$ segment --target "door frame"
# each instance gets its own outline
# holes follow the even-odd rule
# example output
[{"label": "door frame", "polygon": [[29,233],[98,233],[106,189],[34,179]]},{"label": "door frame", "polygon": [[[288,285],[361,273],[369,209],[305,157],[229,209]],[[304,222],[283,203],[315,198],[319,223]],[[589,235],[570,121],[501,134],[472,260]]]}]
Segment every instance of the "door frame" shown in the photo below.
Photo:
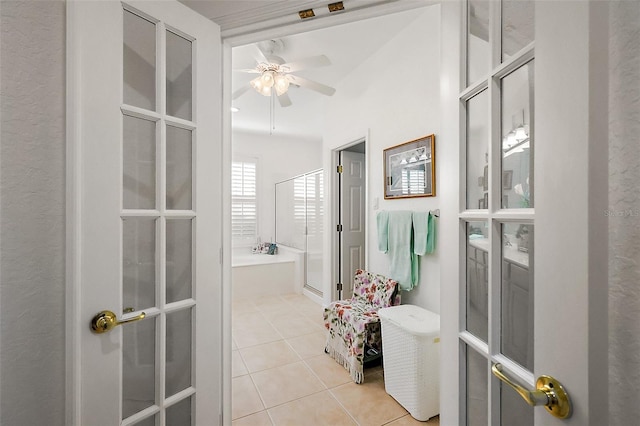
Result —
[{"label": "door frame", "polygon": [[[221,32],[223,57],[222,62],[223,108],[222,167],[223,205],[230,206],[231,194],[230,188],[231,182],[232,136],[231,116],[232,96],[232,48],[269,39],[282,37],[326,28],[390,14],[424,7],[440,3],[432,0],[419,0],[408,2],[400,1],[364,6],[351,11],[348,9],[340,13],[284,25],[277,19],[273,20],[273,27],[266,22],[256,26],[252,25]],[[222,283],[223,305],[222,319],[223,323],[223,410],[224,424],[231,424],[231,419],[226,417],[226,413],[231,413],[231,364],[232,350],[231,327],[232,319],[231,310],[231,218],[230,209],[223,209],[223,262],[222,269],[223,279]],[[327,304],[338,297],[335,288],[336,272],[335,256],[329,255],[330,262],[325,262],[323,269],[325,277],[331,277],[331,281],[326,284],[323,290],[323,303]],[[325,211],[332,213],[325,216],[325,225],[330,229],[337,224],[332,200],[335,182],[335,172],[328,180],[325,169]],[[332,250],[336,245],[335,232],[325,233],[325,250]],[[332,151],[327,158],[323,152],[323,162],[331,161],[331,169],[335,170],[337,162],[336,154]],[[365,265],[368,265],[368,254],[365,254]],[[366,152],[367,168],[370,161]],[[365,142],[370,138],[367,134]],[[370,151],[368,145],[365,151]]]},{"label": "door frame", "polygon": [[340,152],[344,151],[353,146],[364,143],[365,147],[365,208],[363,212],[364,219],[365,239],[364,245],[365,249],[364,263],[363,267],[367,269],[369,264],[368,235],[366,231],[368,224],[368,212],[366,208],[369,197],[369,170],[370,158],[369,139],[370,141],[369,131],[367,131],[367,135],[363,137],[331,150],[332,166],[328,172],[330,175],[329,184],[332,189],[329,202],[333,204],[331,211],[331,224],[329,230],[331,241],[330,249],[333,253],[330,257],[331,276],[331,280],[328,284],[331,288],[331,300],[337,300],[345,297],[344,293],[340,294],[337,289],[337,284],[340,279],[341,255],[341,239],[339,233],[335,231],[340,223],[341,211],[341,195],[340,178],[337,172],[337,168],[340,163]]}]

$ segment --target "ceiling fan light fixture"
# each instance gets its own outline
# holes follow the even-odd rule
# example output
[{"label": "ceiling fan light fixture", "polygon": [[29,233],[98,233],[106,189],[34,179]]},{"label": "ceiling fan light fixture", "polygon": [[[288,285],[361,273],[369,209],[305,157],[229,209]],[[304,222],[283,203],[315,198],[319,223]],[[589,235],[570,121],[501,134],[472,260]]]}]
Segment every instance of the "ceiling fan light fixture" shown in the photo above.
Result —
[{"label": "ceiling fan light fixture", "polygon": [[270,96],[271,94],[271,87],[266,87],[266,86],[262,88],[260,92],[263,96]]},{"label": "ceiling fan light fixture", "polygon": [[251,80],[250,84],[256,91],[261,92],[263,85],[261,77],[262,76],[258,77],[257,77],[252,80]]},{"label": "ceiling fan light fixture", "polygon": [[261,75],[262,85],[265,87],[271,88],[274,84],[274,72],[272,71],[266,71]]},{"label": "ceiling fan light fixture", "polygon": [[289,80],[285,74],[283,73],[277,73],[274,79],[274,87],[278,96],[279,96],[287,92],[288,89],[290,84]]}]

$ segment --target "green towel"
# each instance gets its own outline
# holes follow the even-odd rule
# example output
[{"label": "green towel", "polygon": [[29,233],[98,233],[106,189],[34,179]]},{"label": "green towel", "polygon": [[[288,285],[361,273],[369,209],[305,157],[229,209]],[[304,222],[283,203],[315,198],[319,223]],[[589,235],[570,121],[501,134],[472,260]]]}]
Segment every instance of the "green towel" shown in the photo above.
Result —
[{"label": "green towel", "polygon": [[388,227],[389,213],[386,211],[380,211],[377,215],[377,220],[378,242],[378,250],[386,254],[388,250]]},{"label": "green towel", "polygon": [[[419,277],[418,265],[418,259],[414,252],[413,241],[412,212],[407,211],[378,212],[378,223],[379,249],[384,252],[387,252],[390,258],[390,269],[389,276],[398,282],[401,289],[407,291],[412,289],[417,285]],[[384,244],[386,236],[386,247]]]},{"label": "green towel", "polygon": [[435,228],[436,217],[429,211],[428,222],[427,248],[426,254],[430,254],[434,252],[436,243],[436,226]]},{"label": "green towel", "polygon": [[413,212],[412,216],[414,233],[414,254],[421,256],[428,254],[433,253],[435,246],[435,217],[429,212]]}]

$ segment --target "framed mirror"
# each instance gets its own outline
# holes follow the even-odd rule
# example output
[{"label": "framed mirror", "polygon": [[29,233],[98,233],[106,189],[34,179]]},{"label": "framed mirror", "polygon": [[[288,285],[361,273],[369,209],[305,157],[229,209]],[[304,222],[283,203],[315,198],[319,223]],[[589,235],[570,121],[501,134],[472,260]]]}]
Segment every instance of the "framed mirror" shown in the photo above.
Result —
[{"label": "framed mirror", "polygon": [[384,198],[389,199],[415,197],[426,197],[435,196],[436,192],[435,179],[435,136],[433,134],[385,149],[383,153],[385,192],[384,190]]}]

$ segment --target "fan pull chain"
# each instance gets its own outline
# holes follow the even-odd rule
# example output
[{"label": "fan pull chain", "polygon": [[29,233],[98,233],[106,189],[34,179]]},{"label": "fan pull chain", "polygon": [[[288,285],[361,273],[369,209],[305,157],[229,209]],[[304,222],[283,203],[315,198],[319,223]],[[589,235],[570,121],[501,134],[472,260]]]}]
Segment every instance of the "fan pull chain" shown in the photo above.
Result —
[{"label": "fan pull chain", "polygon": [[273,131],[275,130],[275,96],[273,92],[271,93],[270,106],[270,135],[273,135]]}]

